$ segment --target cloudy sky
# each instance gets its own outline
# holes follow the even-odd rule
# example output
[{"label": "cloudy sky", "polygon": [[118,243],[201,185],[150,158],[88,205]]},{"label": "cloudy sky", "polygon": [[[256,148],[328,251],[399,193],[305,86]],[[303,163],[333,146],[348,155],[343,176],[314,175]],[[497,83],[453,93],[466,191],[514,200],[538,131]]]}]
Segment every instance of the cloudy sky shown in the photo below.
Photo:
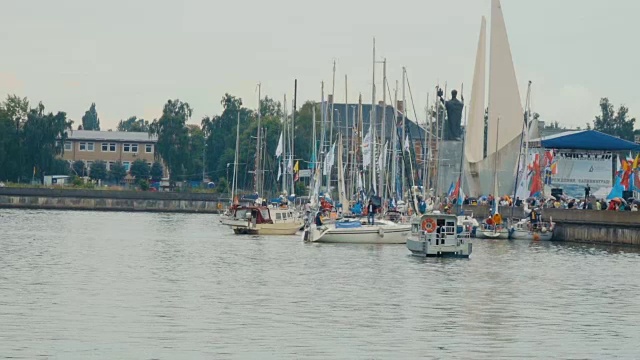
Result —
[{"label": "cloudy sky", "polygon": [[[320,2],[285,0],[260,1],[160,0],[126,0],[92,1],[83,0],[31,1],[6,1],[0,14],[0,96],[15,93],[36,102],[42,100],[50,111],[64,110],[78,123],[91,102],[96,102],[103,128],[114,128],[119,120],[132,115],[152,119],[158,116],[166,99],[177,98],[189,102],[195,110],[192,122],[199,123],[203,116],[221,112],[220,100],[225,91],[243,98],[245,103],[254,108],[257,101],[256,83],[263,83],[263,94],[280,99],[286,94],[292,98],[294,78],[298,78],[299,100],[320,100],[320,82],[325,81],[330,92],[332,61],[337,61],[336,101],[344,100],[344,74],[348,75],[350,101],[362,93],[365,101],[371,101],[371,38],[376,37],[379,57],[387,59],[389,80],[393,88],[401,75],[401,66],[407,67],[419,118],[424,118],[423,111],[427,97],[437,83],[458,87],[464,82],[467,97],[470,90],[481,15],[490,15],[490,0],[354,1],[324,0]],[[640,99],[636,94],[640,76],[636,70],[638,53],[635,22],[640,11],[640,2],[632,0],[592,1],[588,0],[501,0],[522,95],[528,79],[533,81],[533,107],[546,121],[558,121],[569,126],[584,126],[598,111],[598,98],[608,96],[614,104],[629,105],[632,116],[640,116]]]}]

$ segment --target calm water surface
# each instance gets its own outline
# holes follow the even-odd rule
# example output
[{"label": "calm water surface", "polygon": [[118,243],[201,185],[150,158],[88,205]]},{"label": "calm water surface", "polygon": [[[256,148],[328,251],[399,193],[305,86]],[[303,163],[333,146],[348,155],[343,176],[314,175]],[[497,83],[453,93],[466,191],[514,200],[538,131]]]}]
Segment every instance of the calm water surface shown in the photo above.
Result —
[{"label": "calm water surface", "polygon": [[368,246],[304,244],[299,237],[240,237],[219,225],[216,216],[198,215],[0,210],[0,358],[118,359],[331,358],[472,358],[477,359],[516,358],[640,358],[640,255],[632,249],[563,244],[476,240],[471,260],[420,259],[409,256],[405,246]]}]

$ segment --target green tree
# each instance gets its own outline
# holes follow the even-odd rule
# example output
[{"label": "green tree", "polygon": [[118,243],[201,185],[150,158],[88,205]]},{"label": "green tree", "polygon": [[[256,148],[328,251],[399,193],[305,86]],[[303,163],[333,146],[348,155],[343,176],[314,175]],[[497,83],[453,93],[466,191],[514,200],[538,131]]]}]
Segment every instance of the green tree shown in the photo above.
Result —
[{"label": "green tree", "polygon": [[57,156],[62,154],[64,149],[63,145],[67,138],[67,131],[71,129],[72,122],[66,119],[66,113],[62,112],[45,114],[45,107],[41,102],[36,109],[32,109],[27,116],[27,120],[24,124],[21,135],[22,141],[22,146],[25,162],[27,169],[36,169],[37,176],[42,176],[43,173],[51,173],[54,162]]},{"label": "green tree", "polygon": [[304,182],[300,181],[299,181],[295,183],[295,195],[299,197],[300,196],[307,196],[308,194],[308,189]]},{"label": "green tree", "polygon": [[163,176],[163,169],[162,165],[158,162],[154,162],[151,167],[150,172],[151,179],[156,182],[161,180]]},{"label": "green tree", "polygon": [[111,165],[109,172],[109,178],[116,182],[118,184],[120,184],[124,178],[126,176],[127,172],[123,164],[119,161]]},{"label": "green tree", "polygon": [[95,103],[92,103],[89,110],[87,110],[82,118],[82,125],[84,130],[100,130],[100,123]]},{"label": "green tree", "polygon": [[225,178],[220,178],[217,183],[215,189],[218,194],[225,194],[229,193],[229,184]]},{"label": "green tree", "polygon": [[185,178],[192,181],[202,180],[203,160],[203,153],[205,146],[205,138],[204,133],[198,125],[187,125],[189,138],[188,145],[188,157],[185,166]]},{"label": "green tree", "polygon": [[184,173],[184,166],[186,161],[189,141],[187,128],[185,124],[192,114],[192,110],[188,103],[177,100],[169,100],[164,107],[162,116],[150,125],[149,134],[156,135],[158,139],[156,144],[158,152],[168,167],[172,183],[177,179],[176,176]]},{"label": "green tree", "polygon": [[593,122],[593,129],[605,133],[622,138],[626,140],[633,141],[635,118],[628,119],[628,108],[622,104],[616,113],[614,105],[610,103],[608,98],[602,98],[600,101],[601,114],[597,116]]},{"label": "green tree", "polygon": [[85,176],[86,170],[86,166],[84,161],[80,160],[77,160],[72,163],[71,169],[72,169],[74,174],[81,177]]},{"label": "green tree", "polygon": [[106,180],[106,179],[108,175],[106,164],[104,161],[96,161],[91,164],[90,169],[89,175],[91,179],[96,180],[102,180],[102,181]]},{"label": "green tree", "polygon": [[117,128],[118,131],[133,132],[148,132],[150,126],[149,122],[143,119],[139,119],[135,116],[131,116],[126,120],[121,120],[118,125]]},{"label": "green tree", "polygon": [[150,168],[147,162],[141,159],[137,159],[132,163],[129,171],[131,175],[135,177],[137,183],[138,182],[149,179],[150,173]]}]

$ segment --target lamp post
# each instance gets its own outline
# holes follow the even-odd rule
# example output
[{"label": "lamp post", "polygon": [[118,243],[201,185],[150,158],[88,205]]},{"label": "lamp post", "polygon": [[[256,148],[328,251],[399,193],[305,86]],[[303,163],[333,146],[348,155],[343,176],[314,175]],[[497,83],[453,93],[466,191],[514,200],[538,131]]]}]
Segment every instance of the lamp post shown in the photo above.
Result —
[{"label": "lamp post", "polygon": [[206,152],[207,146],[206,139],[203,148],[202,159],[203,157],[203,162],[202,167],[203,165],[202,174],[202,180],[203,184],[205,182],[206,168]]}]

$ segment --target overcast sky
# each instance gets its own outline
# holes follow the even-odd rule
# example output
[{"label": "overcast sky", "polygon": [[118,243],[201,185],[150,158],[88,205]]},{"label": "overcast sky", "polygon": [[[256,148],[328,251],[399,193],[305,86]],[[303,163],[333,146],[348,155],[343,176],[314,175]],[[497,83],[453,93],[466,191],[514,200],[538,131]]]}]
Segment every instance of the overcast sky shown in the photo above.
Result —
[{"label": "overcast sky", "polygon": [[[392,88],[401,76],[401,66],[407,67],[419,118],[423,119],[427,94],[438,81],[459,88],[464,81],[465,96],[469,96],[481,15],[490,16],[490,0],[354,1],[325,0],[318,2],[294,0],[246,1],[174,0],[126,0],[92,1],[83,0],[33,1],[5,1],[0,17],[0,96],[15,93],[29,98],[34,104],[41,99],[50,111],[65,110],[78,124],[91,102],[96,102],[103,129],[114,128],[119,120],[134,115],[151,120],[159,115],[166,100],[176,98],[189,102],[195,110],[192,122],[199,123],[202,116],[221,113],[220,99],[225,92],[241,97],[250,108],[257,103],[256,83],[263,83],[263,94],[279,99],[286,93],[292,99],[294,78],[298,79],[298,100],[320,100],[320,83],[324,80],[330,93],[332,62],[337,61],[336,102],[344,99],[344,74],[349,76],[349,100],[354,102],[360,92],[367,103],[371,101],[371,38],[376,37],[379,57],[388,59],[388,75]],[[598,98],[608,96],[615,105],[625,103],[633,116],[640,116],[640,99],[636,94],[640,76],[637,67],[638,47],[636,23],[640,2],[631,0],[592,1],[588,0],[501,0],[522,96],[528,79],[533,81],[533,110],[541,113],[543,120],[583,127],[598,111]]]}]

